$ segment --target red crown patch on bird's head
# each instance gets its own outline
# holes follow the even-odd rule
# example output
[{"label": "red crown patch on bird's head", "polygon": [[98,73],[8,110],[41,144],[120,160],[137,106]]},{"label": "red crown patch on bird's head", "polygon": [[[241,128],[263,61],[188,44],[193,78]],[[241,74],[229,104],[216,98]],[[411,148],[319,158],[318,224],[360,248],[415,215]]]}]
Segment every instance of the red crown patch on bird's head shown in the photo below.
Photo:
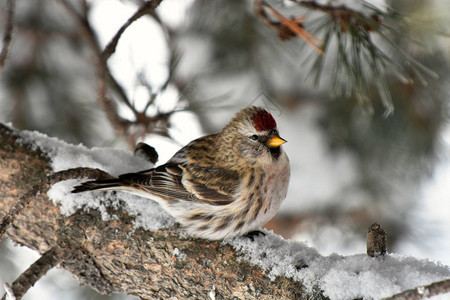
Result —
[{"label": "red crown patch on bird's head", "polygon": [[276,127],[277,125],[275,120],[271,114],[265,110],[261,110],[256,114],[252,120],[254,128],[258,131],[264,131],[272,129]]}]

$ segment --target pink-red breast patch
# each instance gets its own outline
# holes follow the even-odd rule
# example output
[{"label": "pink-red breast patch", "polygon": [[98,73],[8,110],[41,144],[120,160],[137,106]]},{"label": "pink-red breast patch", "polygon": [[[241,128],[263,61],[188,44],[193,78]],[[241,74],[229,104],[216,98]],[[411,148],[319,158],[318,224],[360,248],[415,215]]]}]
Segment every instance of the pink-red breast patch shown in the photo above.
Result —
[{"label": "pink-red breast patch", "polygon": [[276,127],[277,125],[275,120],[272,115],[268,112],[264,110],[262,110],[257,113],[257,115],[252,119],[254,128],[258,131],[264,131],[272,129]]}]

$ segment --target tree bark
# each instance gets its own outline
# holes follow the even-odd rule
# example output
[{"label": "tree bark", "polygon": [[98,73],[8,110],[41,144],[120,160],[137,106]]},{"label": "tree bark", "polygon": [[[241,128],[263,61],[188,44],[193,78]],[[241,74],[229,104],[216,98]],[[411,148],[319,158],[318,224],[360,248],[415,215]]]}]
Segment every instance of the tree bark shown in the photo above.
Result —
[{"label": "tree bark", "polygon": [[[232,247],[217,241],[208,241],[199,239],[180,237],[175,229],[152,232],[133,228],[132,224],[133,218],[124,211],[114,211],[120,218],[109,221],[102,221],[99,211],[88,211],[80,210],[70,217],[61,215],[59,209],[46,195],[45,190],[38,196],[34,197],[28,206],[17,216],[6,232],[6,236],[18,243],[38,251],[42,254],[59,247],[57,253],[63,252],[60,265],[75,275],[82,284],[88,285],[103,294],[120,293],[132,294],[144,299],[157,298],[166,299],[171,297],[205,299],[230,299],[234,297],[242,299],[300,299],[309,297],[303,290],[301,283],[287,278],[281,278],[271,281],[260,268],[238,259],[238,255]],[[19,198],[35,185],[44,179],[52,172],[47,154],[31,144],[25,145],[17,141],[21,132],[0,124],[0,217],[4,216]],[[184,255],[176,255],[178,251]]]}]

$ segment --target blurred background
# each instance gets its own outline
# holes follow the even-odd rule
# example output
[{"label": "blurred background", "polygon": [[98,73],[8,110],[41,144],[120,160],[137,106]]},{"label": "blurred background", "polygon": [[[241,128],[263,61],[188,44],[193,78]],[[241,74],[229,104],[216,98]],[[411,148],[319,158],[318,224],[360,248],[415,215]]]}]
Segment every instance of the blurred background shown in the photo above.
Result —
[{"label": "blurred background", "polygon": [[[369,225],[378,221],[388,233],[388,252],[427,258],[450,266],[450,128],[449,124],[450,74],[450,22],[449,1],[377,1],[377,7],[361,9],[369,22],[363,35],[353,32],[354,17],[337,22],[327,13],[311,10],[288,1],[268,1],[287,17],[306,16],[304,28],[326,42],[325,55],[321,55],[299,37],[281,40],[272,26],[268,26],[254,8],[255,1],[229,0],[214,1],[198,0],[163,0],[155,12],[139,19],[126,29],[106,65],[104,78],[99,78],[99,54],[127,20],[145,2],[141,1],[99,0],[94,1],[74,0],[17,0],[15,4],[13,39],[5,66],[0,71],[0,122],[10,122],[15,128],[40,131],[68,142],[93,147],[113,147],[133,151],[136,144],[142,141],[154,146],[159,154],[158,164],[166,162],[182,145],[202,135],[219,131],[239,109],[251,105],[262,105],[272,112],[277,121],[281,136],[289,142],[284,147],[291,160],[291,178],[288,196],[276,217],[265,226],[288,239],[303,241],[325,255],[335,253],[346,255],[365,253],[365,236]],[[62,270],[51,270],[23,299],[133,299],[125,295],[102,296],[88,288],[81,288],[71,274]],[[0,244],[0,279],[10,283],[38,257],[37,253],[4,240]],[[8,12],[5,0],[0,5],[1,32],[5,31]],[[383,61],[383,57],[364,42],[368,35],[390,60]],[[98,96],[98,83],[105,83],[107,88],[104,96]],[[265,6],[264,10],[273,22],[278,21]],[[406,18],[402,18],[385,8],[390,7]],[[358,49],[369,49],[357,58]],[[360,2],[346,1],[349,7]],[[378,29],[379,22],[386,26]]]}]

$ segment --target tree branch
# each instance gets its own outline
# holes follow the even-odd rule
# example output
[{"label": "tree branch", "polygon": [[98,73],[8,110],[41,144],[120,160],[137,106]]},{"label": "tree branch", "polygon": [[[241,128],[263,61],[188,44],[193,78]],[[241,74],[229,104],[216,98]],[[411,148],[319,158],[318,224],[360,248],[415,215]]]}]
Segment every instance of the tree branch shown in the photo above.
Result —
[{"label": "tree branch", "polygon": [[[58,246],[54,246],[43,254],[42,256],[15,280],[11,287],[12,291],[14,295],[17,300],[21,299],[30,288],[41,278],[46,274],[46,272],[61,262],[63,254],[62,249]],[[7,295],[6,293],[1,300],[5,300]]]},{"label": "tree branch", "polygon": [[7,0],[7,7],[6,22],[5,31],[3,37],[3,45],[2,49],[0,53],[0,69],[1,69],[5,66],[7,57],[8,57],[9,48],[12,40],[12,34],[14,27],[14,19],[15,1],[13,0]]},{"label": "tree branch", "polygon": [[[304,29],[302,25],[305,17],[300,17],[296,19],[288,19],[282,15],[263,0],[255,0],[254,3],[255,12],[262,18],[265,23],[276,30],[281,40],[287,40],[296,35],[300,37],[312,47],[316,51],[321,55],[324,55],[324,51],[319,47],[323,45],[323,42],[317,38]],[[267,8],[281,23],[271,21],[265,12],[263,8]]]},{"label": "tree branch", "polygon": [[82,168],[75,168],[54,173],[48,176],[43,180],[39,183],[35,185],[15,202],[6,215],[2,219],[0,226],[0,240],[8,228],[13,222],[16,216],[22,212],[29,204],[33,199],[35,197],[42,193],[46,193],[49,187],[53,184],[60,181],[69,179],[80,178],[89,178],[93,179],[102,177],[106,178],[111,176],[103,171],[98,169]]},{"label": "tree branch", "polygon": [[[323,257],[315,250],[299,243],[291,243],[271,234],[252,242],[238,239],[227,242],[201,240],[184,236],[177,227],[152,232],[135,226],[135,217],[119,204],[105,206],[108,214],[115,217],[104,220],[99,209],[80,209],[69,215],[62,214],[58,205],[48,198],[46,190],[53,182],[70,178],[105,176],[103,172],[80,168],[58,172],[46,177],[51,171],[52,161],[60,150],[65,156],[69,152],[78,159],[98,156],[98,152],[62,143],[56,140],[14,130],[0,124],[0,213],[3,217],[16,205],[6,236],[16,242],[45,254],[12,284],[12,293],[19,297],[50,268],[57,264],[74,274],[82,284],[88,285],[103,294],[120,293],[132,294],[144,299],[177,297],[182,298],[210,299],[210,292],[218,299],[238,298],[243,299],[324,299],[341,286],[345,287],[350,277],[357,281],[370,275],[379,278],[383,277],[382,286],[376,281],[364,292],[358,289],[350,292],[355,297],[373,297],[372,292],[382,290],[388,282],[391,290],[398,291],[398,277],[405,272],[415,272],[420,275],[419,283],[430,284],[430,277],[440,280],[447,279],[450,274],[448,268],[412,258],[405,261],[394,256],[368,257],[362,254],[345,257],[337,255]],[[369,232],[371,250],[383,253],[385,237],[379,226],[372,226]],[[433,284],[417,290],[435,294],[448,291],[448,282]],[[326,278],[334,278],[331,290],[320,284]],[[385,270],[396,270],[390,279]],[[402,283],[401,287],[406,290],[412,286]],[[30,195],[19,198],[21,204],[15,205],[20,195]],[[108,203],[108,198],[104,197],[101,201]]]},{"label": "tree branch", "polygon": [[126,23],[121,26],[121,27],[112,39],[105,48],[102,53],[102,58],[105,64],[109,58],[115,51],[119,40],[127,28],[134,22],[143,16],[147,14],[153,14],[156,7],[164,0],[154,0],[152,1],[147,1],[128,19]]},{"label": "tree branch", "polygon": [[410,290],[405,291],[384,299],[385,300],[418,300],[431,297],[442,294],[450,293],[450,279],[444,280],[439,282],[435,282],[429,285],[415,288]]},{"label": "tree branch", "polygon": [[56,0],[61,3],[61,4],[77,23],[80,31],[87,40],[95,55],[97,68],[97,97],[98,101],[103,108],[109,121],[115,130],[122,135],[126,133],[126,130],[130,122],[121,118],[117,112],[117,108],[113,101],[108,97],[106,95],[107,85],[107,81],[110,80],[119,92],[119,95],[125,100],[123,101],[134,113],[133,108],[119,84],[112,75],[107,65],[107,57],[105,60],[102,50],[95,33],[88,20],[88,12],[89,10],[87,4],[82,3],[82,14],[78,13],[76,9],[72,4],[65,0]]},{"label": "tree branch", "polygon": [[[103,222],[100,212],[80,210],[69,217],[61,215],[58,209],[44,192],[33,199],[15,218],[12,225],[6,232],[6,236],[17,242],[40,252],[45,253],[57,245],[64,247],[67,253],[60,265],[77,276],[80,282],[90,286],[103,294],[124,293],[135,295],[145,299],[170,297],[208,299],[210,291],[215,287],[216,298],[236,298],[257,299],[275,297],[279,299],[299,298],[303,292],[302,284],[287,278],[281,278],[271,281],[261,269],[238,259],[236,251],[230,246],[220,242],[181,237],[174,229],[152,232],[133,228],[133,217],[122,211],[113,211],[119,218]],[[15,204],[18,195],[26,194],[30,186],[44,178],[51,171],[47,155],[33,145],[27,146],[17,142],[20,133],[0,124],[0,174],[0,214],[4,215]]]},{"label": "tree branch", "polygon": [[[89,22],[88,15],[89,10],[86,3],[82,1],[82,14],[66,0],[57,0],[77,22],[80,32],[85,36],[94,52],[96,59],[97,95],[98,102],[102,106],[111,125],[118,134],[126,136],[130,146],[134,147],[138,138],[148,133],[152,133],[171,138],[168,132],[169,122],[166,121],[171,115],[180,110],[176,108],[167,113],[160,113],[153,100],[167,87],[171,78],[173,70],[169,70],[169,76],[167,80],[157,92],[151,92],[144,111],[138,111],[127,95],[125,90],[112,74],[107,63],[109,59],[115,52],[120,39],[125,31],[136,21],[142,17],[148,15],[152,16],[166,33],[167,39],[170,39],[170,31],[161,21],[155,10],[163,0],[143,1],[135,12],[119,29],[104,49],[100,46],[95,33]],[[118,94],[118,100],[126,106],[134,116],[134,120],[128,120],[121,117],[118,112],[118,107],[112,96],[108,92],[109,88]],[[154,116],[148,116],[147,111],[149,106],[155,106],[159,112]]]},{"label": "tree branch", "polygon": [[378,15],[374,14],[369,18],[365,17],[360,13],[344,5],[336,6],[329,4],[322,4],[315,1],[302,1],[298,0],[294,1],[305,7],[309,9],[314,10],[321,11],[329,15],[330,19],[340,24],[342,32],[348,32],[348,26],[358,26],[362,28],[367,31],[378,31],[379,28],[382,21]]}]

